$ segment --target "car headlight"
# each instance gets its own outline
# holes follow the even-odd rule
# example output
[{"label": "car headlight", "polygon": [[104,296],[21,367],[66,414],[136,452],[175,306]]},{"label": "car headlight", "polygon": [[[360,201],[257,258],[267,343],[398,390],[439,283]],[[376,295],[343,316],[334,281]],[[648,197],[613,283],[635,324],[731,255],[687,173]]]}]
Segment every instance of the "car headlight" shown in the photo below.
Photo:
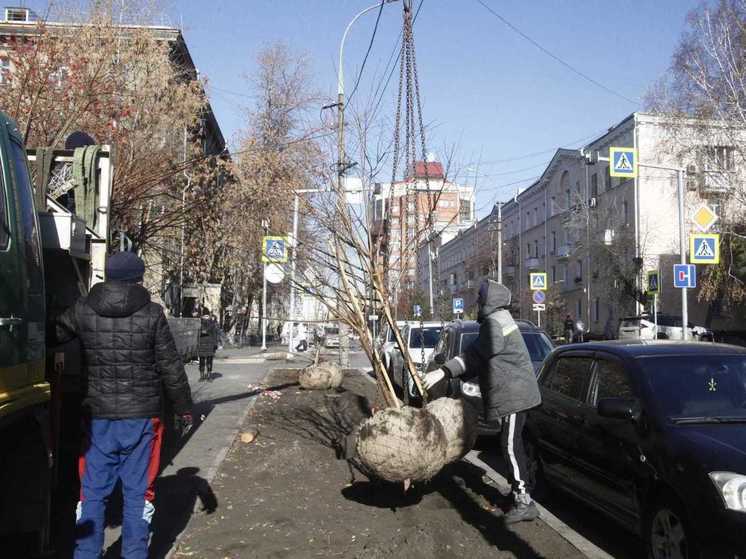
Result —
[{"label": "car headlight", "polygon": [[730,472],[710,472],[709,476],[722,496],[725,505],[727,509],[743,512],[746,512],[746,475]]}]

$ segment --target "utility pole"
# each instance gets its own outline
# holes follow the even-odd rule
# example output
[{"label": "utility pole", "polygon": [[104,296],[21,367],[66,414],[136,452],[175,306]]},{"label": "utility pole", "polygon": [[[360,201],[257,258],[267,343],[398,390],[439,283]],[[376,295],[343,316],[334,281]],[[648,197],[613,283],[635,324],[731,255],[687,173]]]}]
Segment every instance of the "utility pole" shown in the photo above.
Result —
[{"label": "utility pole", "polygon": [[[263,262],[263,279],[262,302],[262,314],[261,318],[262,334],[262,343],[261,350],[266,352],[267,348],[266,342],[267,310],[267,287],[266,270],[267,264]],[[268,220],[265,219],[261,222],[265,237],[267,235],[269,224]],[[264,252],[267,248],[262,245],[262,251]]]},{"label": "utility pole", "polygon": [[292,322],[295,318],[295,310],[296,286],[295,282],[297,261],[298,241],[299,198],[298,192],[296,192],[294,198],[293,227],[292,239],[293,249],[290,280],[290,298],[288,315],[291,325],[289,329],[288,342],[288,352],[292,353],[294,345]]},{"label": "utility pole", "polygon": [[498,208],[497,225],[497,282],[501,284],[503,283],[502,265],[502,212],[501,214],[502,201],[497,203]]},{"label": "utility pole", "polygon": [[[684,194],[683,181],[684,169],[677,169],[677,189],[679,217],[680,264],[686,264],[686,240],[685,236],[684,207]],[[685,342],[688,338],[688,288],[682,288],[682,338]]]}]

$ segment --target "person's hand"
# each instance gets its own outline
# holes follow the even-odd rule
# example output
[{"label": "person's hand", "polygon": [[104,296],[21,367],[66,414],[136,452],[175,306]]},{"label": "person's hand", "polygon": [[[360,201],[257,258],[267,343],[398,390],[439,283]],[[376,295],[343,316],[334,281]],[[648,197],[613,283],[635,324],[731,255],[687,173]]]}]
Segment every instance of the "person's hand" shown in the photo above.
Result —
[{"label": "person's hand", "polygon": [[428,373],[424,376],[423,384],[426,390],[430,390],[433,386],[445,378],[446,373],[441,367]]},{"label": "person's hand", "polygon": [[188,432],[192,428],[193,424],[193,417],[191,412],[187,412],[180,415],[179,419],[182,427],[182,432]]}]

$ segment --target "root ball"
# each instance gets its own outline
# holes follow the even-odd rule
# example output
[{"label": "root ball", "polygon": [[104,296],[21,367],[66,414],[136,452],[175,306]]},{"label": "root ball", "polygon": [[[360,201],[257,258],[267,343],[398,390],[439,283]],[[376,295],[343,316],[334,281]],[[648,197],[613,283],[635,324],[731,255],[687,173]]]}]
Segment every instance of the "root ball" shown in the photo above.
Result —
[{"label": "root ball", "polygon": [[299,382],[302,388],[310,390],[320,390],[335,389],[341,386],[343,379],[343,372],[335,363],[322,363],[316,366],[310,366],[300,371],[299,376]]},{"label": "root ball", "polygon": [[476,441],[478,413],[474,406],[460,399],[444,397],[434,400],[426,405],[426,409],[429,413],[438,419],[442,425],[447,443],[446,450],[446,464],[461,458],[472,449]]},{"label": "root ball", "polygon": [[363,465],[376,476],[387,481],[397,482],[409,479],[416,481],[425,481],[436,475],[445,464],[447,443],[442,425],[435,417],[425,410],[406,406],[398,409],[390,408],[381,411],[365,421],[361,427],[357,445],[358,456]]}]

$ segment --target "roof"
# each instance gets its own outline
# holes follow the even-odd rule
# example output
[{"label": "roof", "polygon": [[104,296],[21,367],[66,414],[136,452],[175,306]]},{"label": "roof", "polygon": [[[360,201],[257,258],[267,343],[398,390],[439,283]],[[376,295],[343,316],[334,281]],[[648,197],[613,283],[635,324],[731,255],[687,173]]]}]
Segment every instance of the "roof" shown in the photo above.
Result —
[{"label": "roof", "polygon": [[414,165],[414,171],[412,174],[412,178],[432,178],[441,179],[445,177],[443,166],[440,162],[432,162],[416,161]]},{"label": "roof", "polygon": [[581,350],[590,351],[597,350],[606,351],[613,354],[635,358],[640,357],[668,355],[742,355],[746,356],[746,348],[734,345],[702,342],[689,342],[666,340],[613,340],[615,341],[591,342],[580,344],[571,344],[559,347],[557,351],[561,353],[572,350]]}]

